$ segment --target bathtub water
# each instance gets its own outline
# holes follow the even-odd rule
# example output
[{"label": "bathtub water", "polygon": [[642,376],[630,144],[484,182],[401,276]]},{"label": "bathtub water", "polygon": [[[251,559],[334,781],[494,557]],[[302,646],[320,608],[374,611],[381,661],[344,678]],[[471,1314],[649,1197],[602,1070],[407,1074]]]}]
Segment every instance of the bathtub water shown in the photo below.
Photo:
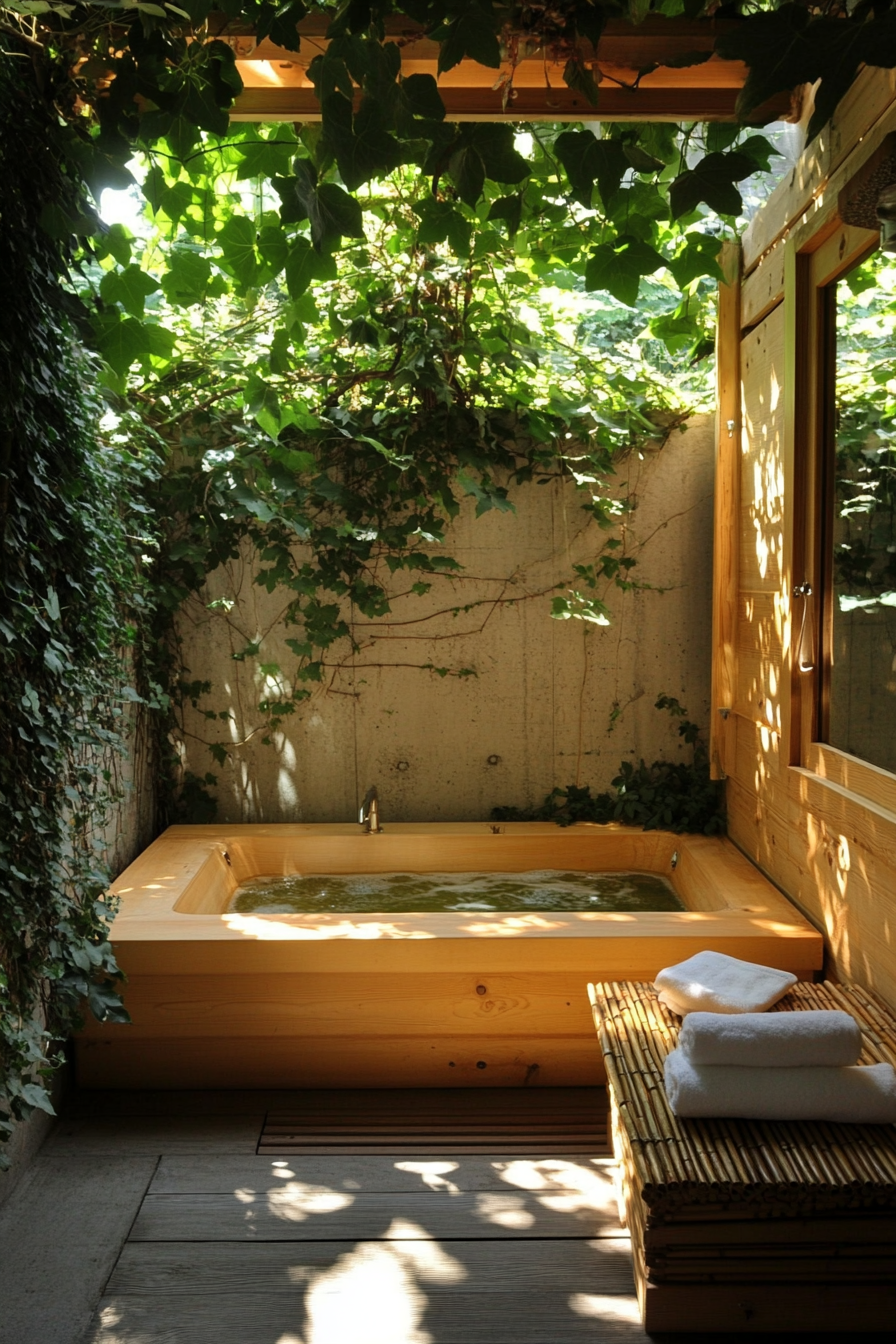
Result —
[{"label": "bathtub water", "polygon": [[470,872],[335,874],[297,874],[255,877],[236,889],[228,909],[241,914],[292,914],[352,912],[410,913],[436,911],[468,912],[579,911],[680,911],[686,908],[664,876],[640,872],[579,872],[547,869],[516,873]]}]

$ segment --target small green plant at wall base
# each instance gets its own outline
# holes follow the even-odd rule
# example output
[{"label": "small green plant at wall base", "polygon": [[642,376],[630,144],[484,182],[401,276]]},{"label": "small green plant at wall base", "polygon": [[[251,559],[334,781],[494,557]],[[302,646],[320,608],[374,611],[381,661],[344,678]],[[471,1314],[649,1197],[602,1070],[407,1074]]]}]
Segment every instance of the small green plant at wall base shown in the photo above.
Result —
[{"label": "small green plant at wall base", "polygon": [[610,790],[593,795],[589,786],[568,785],[565,789],[555,788],[540,808],[530,811],[509,807],[497,807],[490,814],[495,821],[548,820],[565,827],[580,822],[619,822],[641,826],[644,830],[659,829],[712,835],[724,832],[725,824],[720,783],[710,778],[708,753],[697,726],[686,717],[687,712],[674,697],[660,695],[654,706],[678,719],[678,735],[693,748],[692,760],[688,762],[654,761],[649,767],[642,759],[638,765],[623,760]]}]

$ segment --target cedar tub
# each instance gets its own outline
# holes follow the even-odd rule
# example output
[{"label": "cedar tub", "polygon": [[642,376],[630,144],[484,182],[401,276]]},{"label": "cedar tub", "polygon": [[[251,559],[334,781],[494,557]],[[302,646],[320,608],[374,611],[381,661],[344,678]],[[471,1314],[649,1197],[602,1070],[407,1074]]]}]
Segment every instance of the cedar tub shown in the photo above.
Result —
[{"label": "cedar tub", "polygon": [[[123,993],[131,1025],[90,1022],[76,1039],[77,1081],[87,1088],[244,1088],[595,1085],[606,1080],[585,989],[589,981],[652,979],[660,968],[707,948],[794,972],[805,980],[822,966],[822,937],[727,839],[585,824],[563,829],[549,823],[392,823],[376,836],[349,824],[171,826],[112,885],[120,904],[110,935],[127,980]],[[687,909],[673,912],[599,913],[595,912],[246,915],[226,913],[234,888],[254,876],[290,873],[522,871],[539,869],[652,872],[667,876]]]}]

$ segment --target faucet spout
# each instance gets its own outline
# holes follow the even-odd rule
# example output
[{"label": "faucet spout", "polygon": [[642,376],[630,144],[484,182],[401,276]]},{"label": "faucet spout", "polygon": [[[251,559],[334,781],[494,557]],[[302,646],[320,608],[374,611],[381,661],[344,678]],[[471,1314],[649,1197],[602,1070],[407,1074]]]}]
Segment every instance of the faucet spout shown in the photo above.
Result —
[{"label": "faucet spout", "polygon": [[372,785],[368,790],[359,812],[359,823],[364,829],[365,834],[380,834],[384,831],[379,819],[378,794],[376,785]]}]

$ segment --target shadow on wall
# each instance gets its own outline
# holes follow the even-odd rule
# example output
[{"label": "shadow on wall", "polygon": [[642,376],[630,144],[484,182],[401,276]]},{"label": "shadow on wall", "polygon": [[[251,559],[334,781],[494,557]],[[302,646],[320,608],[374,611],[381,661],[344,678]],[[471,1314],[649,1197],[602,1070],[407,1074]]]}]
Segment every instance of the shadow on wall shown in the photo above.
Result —
[{"label": "shadow on wall", "polygon": [[[551,596],[565,588],[575,565],[593,560],[605,538],[570,485],[526,486],[516,492],[517,513],[474,516],[471,502],[449,532],[445,550],[464,565],[460,577],[437,576],[425,596],[407,593],[408,577],[396,576],[391,614],[375,622],[346,611],[358,651],[334,645],[315,693],[265,744],[257,702],[281,690],[294,660],[284,641],[296,632],[281,624],[283,599],[254,583],[251,564],[239,560],[211,575],[205,600],[233,602],[227,611],[191,602],[182,617],[183,656],[191,679],[212,682],[213,693],[187,714],[183,765],[195,775],[217,774],[218,821],[332,821],[353,819],[368,784],[378,783],[385,820],[470,820],[486,818],[496,804],[531,808],[553,788],[574,782],[606,789],[622,758],[679,758],[683,751],[672,724],[652,707],[660,691],[679,697],[704,729],[708,726],[711,647],[711,574],[714,436],[712,417],[700,415],[655,454],[633,455],[617,467],[619,491],[637,497],[624,537],[626,553],[638,556],[632,576],[651,588],[607,593],[612,625],[551,618]],[[228,759],[216,767],[205,744],[220,727],[207,721],[201,710],[227,713]],[[236,662],[231,655],[260,640],[258,657]]]}]

